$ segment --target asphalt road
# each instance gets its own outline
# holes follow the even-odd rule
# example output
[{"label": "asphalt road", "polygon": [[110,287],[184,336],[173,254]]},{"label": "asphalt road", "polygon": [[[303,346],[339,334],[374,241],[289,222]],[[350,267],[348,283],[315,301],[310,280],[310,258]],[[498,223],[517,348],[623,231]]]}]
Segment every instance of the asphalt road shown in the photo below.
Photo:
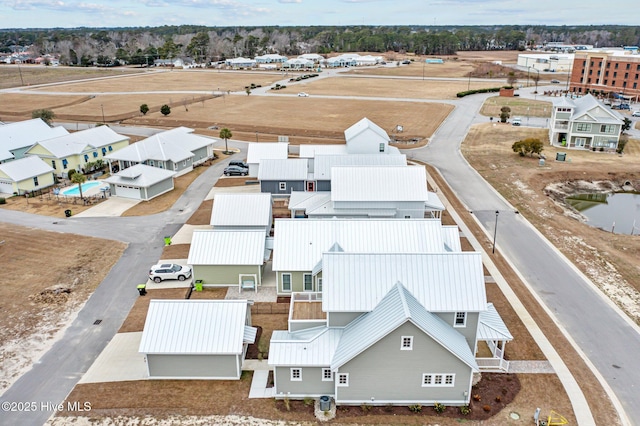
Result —
[{"label": "asphalt road", "polygon": [[[75,217],[60,219],[3,210],[0,221],[55,231],[73,233],[121,241],[128,243],[125,252],[87,302],[61,339],[55,343],[33,367],[16,381],[0,398],[0,403],[21,403],[14,408],[23,408],[23,402],[34,403],[34,410],[4,411],[0,412],[0,425],[42,425],[52,414],[56,405],[62,402],[115,334],[128,314],[138,295],[136,285],[146,281],[148,268],[159,259],[164,243],[162,236],[175,234],[197,208],[220,176],[227,161],[211,167],[196,179],[169,211],[153,216],[117,218],[89,218]],[[247,145],[230,142],[230,146],[243,147]],[[94,325],[95,320],[102,320],[99,325]]]},{"label": "asphalt road", "polygon": [[640,389],[640,371],[638,361],[640,357],[640,328],[634,324],[580,273],[525,220],[492,189],[462,157],[459,147],[472,123],[487,119],[478,115],[479,108],[487,95],[474,95],[462,99],[453,112],[435,134],[427,148],[409,152],[409,156],[429,163],[438,168],[454,191],[487,231],[493,235],[496,218],[495,210],[499,211],[497,239],[497,247],[514,265],[603,377],[621,403],[632,425],[640,425],[640,407],[638,393]]}]

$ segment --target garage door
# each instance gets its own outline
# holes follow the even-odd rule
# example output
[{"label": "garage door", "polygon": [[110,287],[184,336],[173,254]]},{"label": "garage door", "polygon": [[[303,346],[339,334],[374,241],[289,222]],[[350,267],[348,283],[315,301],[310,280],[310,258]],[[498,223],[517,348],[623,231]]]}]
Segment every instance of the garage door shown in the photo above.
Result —
[{"label": "garage door", "polygon": [[141,199],[140,194],[140,188],[133,187],[127,186],[116,185],[115,191],[115,195],[121,197],[126,198],[137,199]]},{"label": "garage door", "polygon": [[0,193],[11,194],[15,191],[14,190],[11,181],[4,180],[0,180]]}]

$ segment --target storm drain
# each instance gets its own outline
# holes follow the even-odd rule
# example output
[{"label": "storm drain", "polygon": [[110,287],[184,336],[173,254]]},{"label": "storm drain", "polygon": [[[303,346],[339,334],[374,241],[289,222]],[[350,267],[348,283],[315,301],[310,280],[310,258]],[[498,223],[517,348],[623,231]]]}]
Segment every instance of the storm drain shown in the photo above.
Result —
[{"label": "storm drain", "polygon": [[94,321],[93,325],[97,325],[101,324],[102,320],[100,319],[98,319]]}]

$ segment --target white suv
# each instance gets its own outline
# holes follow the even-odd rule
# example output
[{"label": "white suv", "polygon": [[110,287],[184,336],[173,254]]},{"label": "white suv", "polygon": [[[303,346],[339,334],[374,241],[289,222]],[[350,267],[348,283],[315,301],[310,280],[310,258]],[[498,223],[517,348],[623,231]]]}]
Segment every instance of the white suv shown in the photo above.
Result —
[{"label": "white suv", "polygon": [[640,117],[640,111],[634,111],[632,114],[633,117]]},{"label": "white suv", "polygon": [[183,266],[176,264],[171,264],[167,263],[165,264],[160,264],[154,265],[150,268],[149,273],[149,278],[155,282],[159,284],[162,280],[171,279],[178,279],[179,281],[183,281],[191,277],[192,271],[188,266]]}]

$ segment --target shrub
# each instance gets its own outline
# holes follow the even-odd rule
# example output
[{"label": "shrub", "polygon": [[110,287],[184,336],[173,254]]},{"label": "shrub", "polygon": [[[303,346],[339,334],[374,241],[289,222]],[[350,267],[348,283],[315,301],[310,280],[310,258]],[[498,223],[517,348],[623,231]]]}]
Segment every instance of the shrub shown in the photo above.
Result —
[{"label": "shrub", "polygon": [[461,414],[465,416],[470,414],[471,413],[471,409],[468,405],[464,405],[464,406],[459,407],[459,410]]},{"label": "shrub", "polygon": [[495,401],[499,403],[500,401],[501,403],[501,396],[499,395],[495,397]]},{"label": "shrub", "polygon": [[512,145],[512,150],[517,153],[521,156],[528,154],[532,157],[534,153],[539,155],[543,150],[543,143],[539,139],[533,138],[528,138],[523,140],[517,141]]},{"label": "shrub", "polygon": [[144,116],[149,110],[149,108],[147,104],[143,104],[141,105],[140,106],[140,111]]},{"label": "shrub", "polygon": [[434,404],[434,410],[438,413],[442,413],[446,410],[446,406],[443,404],[436,402]]},{"label": "shrub", "polygon": [[479,394],[475,394],[472,396],[474,401],[481,401],[481,396]]},{"label": "shrub", "polygon": [[314,399],[310,397],[306,397],[305,396],[304,401],[305,406],[312,406],[314,403]]},{"label": "shrub", "polygon": [[4,197],[0,197],[0,205],[6,204],[6,199]]},{"label": "shrub", "polygon": [[365,403],[360,406],[363,412],[365,412],[365,413],[371,410],[372,407],[369,405]]},{"label": "shrub", "polygon": [[423,407],[419,404],[413,404],[408,407],[411,412],[417,413],[421,412],[422,408]]},{"label": "shrub", "polygon": [[283,401],[286,409],[288,411],[292,410],[291,409],[290,401],[288,397],[285,397]]},{"label": "shrub", "polygon": [[72,180],[71,179],[72,177],[76,172],[76,170],[74,169],[70,169],[67,174],[68,175],[68,179]]},{"label": "shrub", "polygon": [[498,87],[496,88],[489,88],[470,90],[457,93],[456,97],[461,98],[470,95],[480,93],[484,93],[499,92],[500,88]]},{"label": "shrub", "polygon": [[600,147],[599,150],[600,152],[604,152],[604,147]]},{"label": "shrub", "polygon": [[616,152],[620,154],[623,153],[625,147],[627,142],[627,139],[620,139],[618,143],[618,148],[617,146]]},{"label": "shrub", "polygon": [[487,404],[488,405],[484,405],[483,407],[483,410],[486,412],[490,412],[491,410],[491,406]]},{"label": "shrub", "polygon": [[171,113],[171,109],[169,105],[165,104],[161,107],[160,111],[165,117]]}]

